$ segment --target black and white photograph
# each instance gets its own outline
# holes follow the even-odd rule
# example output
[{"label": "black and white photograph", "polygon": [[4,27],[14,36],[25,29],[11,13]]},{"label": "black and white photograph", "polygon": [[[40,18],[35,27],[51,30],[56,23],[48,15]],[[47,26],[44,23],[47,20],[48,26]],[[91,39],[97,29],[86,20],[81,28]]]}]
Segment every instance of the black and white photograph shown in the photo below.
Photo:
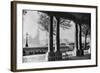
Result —
[{"label": "black and white photograph", "polygon": [[77,5],[64,4],[48,3],[29,2],[25,2],[13,1],[12,4],[11,31],[12,35],[10,36],[12,37],[11,40],[11,65],[12,71],[22,71],[41,70],[56,69],[73,68],[92,67],[98,66],[97,65],[97,6]]},{"label": "black and white photograph", "polygon": [[23,45],[23,61],[24,63],[31,62],[46,62],[51,61],[74,60],[78,60],[91,59],[91,14],[89,13],[84,13],[66,12],[61,12],[45,11],[41,11],[35,10],[37,11],[31,10],[24,10],[23,8],[22,12],[23,12],[22,18],[23,26]]}]

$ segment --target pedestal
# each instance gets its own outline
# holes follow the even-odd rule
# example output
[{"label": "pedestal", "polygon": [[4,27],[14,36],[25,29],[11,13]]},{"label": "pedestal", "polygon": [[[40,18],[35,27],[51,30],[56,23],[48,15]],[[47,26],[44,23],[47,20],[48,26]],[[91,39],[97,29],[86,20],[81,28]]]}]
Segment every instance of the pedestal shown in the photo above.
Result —
[{"label": "pedestal", "polygon": [[60,51],[56,51],[55,54],[55,59],[56,61],[61,60],[62,60],[62,53]]},{"label": "pedestal", "polygon": [[48,61],[55,61],[55,53],[50,51],[49,53],[48,51]]},{"label": "pedestal", "polygon": [[82,50],[77,50],[77,56],[83,56],[84,55],[84,51]]}]

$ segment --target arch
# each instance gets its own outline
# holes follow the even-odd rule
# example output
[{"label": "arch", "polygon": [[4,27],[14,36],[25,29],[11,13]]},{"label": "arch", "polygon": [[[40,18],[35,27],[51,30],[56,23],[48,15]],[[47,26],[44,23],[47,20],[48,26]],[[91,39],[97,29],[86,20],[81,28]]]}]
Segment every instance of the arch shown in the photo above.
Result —
[{"label": "arch", "polygon": [[[60,12],[46,11],[39,11],[45,13],[49,16],[50,16],[50,24],[51,22],[50,27],[50,37],[49,35],[50,39],[51,42],[49,42],[52,53],[53,54],[54,54],[53,51],[54,53],[53,48],[53,35],[52,37],[53,33],[53,29],[52,31],[53,27],[53,16],[55,16],[57,20],[57,33],[56,31],[57,35],[56,34],[57,38],[56,36],[57,43],[56,41],[58,51],[57,49],[58,52],[59,50],[59,45],[58,47],[59,43],[59,25],[58,27],[59,23],[59,18],[63,18],[67,19],[72,20],[75,22],[75,26],[76,30],[75,28],[76,34],[75,32],[76,37],[75,35],[76,39],[74,40],[76,40],[76,44],[77,52],[76,50],[77,56],[79,56],[83,55],[83,50],[81,48],[81,24],[85,24],[83,23],[88,24],[90,24],[90,15],[84,13],[83,15],[83,13],[79,13],[65,12]],[[51,55],[54,56],[56,55]]]}]

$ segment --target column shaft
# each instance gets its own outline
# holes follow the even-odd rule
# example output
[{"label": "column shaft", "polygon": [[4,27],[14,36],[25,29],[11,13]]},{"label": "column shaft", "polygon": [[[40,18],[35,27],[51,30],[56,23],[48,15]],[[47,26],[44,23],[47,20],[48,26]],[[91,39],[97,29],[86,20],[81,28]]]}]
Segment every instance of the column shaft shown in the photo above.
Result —
[{"label": "column shaft", "polygon": [[60,50],[60,18],[55,18],[57,19],[56,32],[56,49],[57,49],[55,53],[55,60],[62,60],[62,54]]},{"label": "column shaft", "polygon": [[54,52],[52,51],[54,51],[53,48],[53,16],[50,16],[50,24],[49,28],[50,26],[49,35],[49,43],[50,51]]},{"label": "column shaft", "polygon": [[54,61],[55,59],[55,55],[53,45],[53,16],[50,16],[50,20],[49,33],[49,48],[48,57],[48,61]]},{"label": "column shaft", "polygon": [[57,18],[57,22],[56,29],[56,46],[57,50],[55,51],[60,51],[60,23],[59,25],[60,20],[61,19]]},{"label": "column shaft", "polygon": [[78,25],[77,22],[75,26],[76,30],[76,37],[75,35],[76,41],[76,48],[78,51]]},{"label": "column shaft", "polygon": [[83,56],[82,44],[82,40],[81,31],[81,24],[78,24],[78,45],[77,56]]}]

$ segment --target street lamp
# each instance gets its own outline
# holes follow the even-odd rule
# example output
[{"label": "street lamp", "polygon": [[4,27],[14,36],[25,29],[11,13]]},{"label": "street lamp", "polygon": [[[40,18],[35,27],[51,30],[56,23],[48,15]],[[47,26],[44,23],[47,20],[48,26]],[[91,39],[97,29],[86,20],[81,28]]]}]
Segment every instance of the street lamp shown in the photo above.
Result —
[{"label": "street lamp", "polygon": [[26,32],[26,42],[25,46],[28,47],[28,32]]}]

